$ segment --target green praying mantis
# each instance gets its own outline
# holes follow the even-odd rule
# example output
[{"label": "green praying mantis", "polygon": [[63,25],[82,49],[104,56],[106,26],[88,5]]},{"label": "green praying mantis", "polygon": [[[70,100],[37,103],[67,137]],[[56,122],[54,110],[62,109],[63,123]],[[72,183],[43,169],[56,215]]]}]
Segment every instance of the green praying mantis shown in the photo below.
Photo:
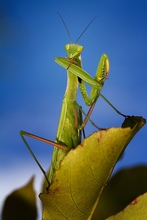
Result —
[{"label": "green praying mantis", "polygon": [[[55,171],[59,169],[61,162],[67,153],[72,149],[76,148],[81,142],[81,132],[84,128],[88,121],[98,98],[100,96],[119,114],[125,117],[127,117],[118,111],[100,92],[109,73],[109,60],[107,55],[103,54],[100,59],[95,76],[93,79],[87,72],[82,69],[81,54],[83,50],[83,46],[76,43],[79,39],[73,44],[69,44],[65,45],[65,49],[68,55],[68,58],[57,57],[54,62],[56,62],[67,70],[67,85],[63,101],[62,106],[55,142],[46,139],[24,131],[19,131],[22,139],[38,165],[44,174],[49,187],[52,182],[53,182]],[[52,160],[49,172],[47,175],[46,173],[35,156],[27,142],[24,136],[28,136],[35,139],[45,142],[54,146],[54,150],[52,156]],[[86,115],[84,120],[82,120],[82,111],[81,107],[77,104],[76,99],[78,88],[79,85],[84,102],[87,105],[91,107]],[[85,83],[89,84],[92,88],[91,91],[90,96],[88,96],[86,88]],[[87,28],[95,18],[94,18],[82,33],[83,34]],[[61,16],[60,16],[67,30],[68,30]]]}]

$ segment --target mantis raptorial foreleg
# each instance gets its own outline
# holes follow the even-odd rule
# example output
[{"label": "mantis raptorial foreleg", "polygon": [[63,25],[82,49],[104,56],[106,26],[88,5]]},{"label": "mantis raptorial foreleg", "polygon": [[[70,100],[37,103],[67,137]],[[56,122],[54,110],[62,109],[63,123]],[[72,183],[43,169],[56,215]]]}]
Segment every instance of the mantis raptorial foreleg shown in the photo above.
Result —
[{"label": "mantis raptorial foreleg", "polygon": [[[74,74],[78,77],[81,77],[82,81],[82,82],[80,85],[80,89],[86,105],[91,105],[91,109],[93,109],[93,104],[94,106],[96,102],[98,97],[101,96],[117,113],[124,117],[128,117],[129,116],[122,113],[113,106],[107,98],[100,93],[101,90],[104,83],[107,78],[109,71],[109,62],[108,58],[106,54],[103,54],[100,60],[101,62],[100,62],[98,67],[96,76],[94,79],[84,70],[80,68],[76,65],[70,62],[70,60],[66,58],[63,58],[59,57],[54,60],[60,65],[66,69],[67,68]],[[86,88],[84,84],[85,82],[90,85],[92,86],[91,97],[89,98],[87,94]],[[100,74],[101,72],[101,78],[99,74]],[[106,60],[103,58],[107,58]],[[104,61],[106,62],[103,63],[103,60]],[[86,79],[87,76],[87,81]],[[98,85],[97,83],[98,81]],[[88,113],[87,115],[89,115]],[[93,81],[94,80],[96,81]],[[91,113],[91,110],[90,111]]]}]

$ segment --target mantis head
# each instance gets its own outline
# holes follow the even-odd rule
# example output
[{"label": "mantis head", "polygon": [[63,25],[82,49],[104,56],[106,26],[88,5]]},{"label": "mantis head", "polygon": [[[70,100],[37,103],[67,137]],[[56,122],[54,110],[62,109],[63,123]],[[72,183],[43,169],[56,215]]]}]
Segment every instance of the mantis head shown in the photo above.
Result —
[{"label": "mantis head", "polygon": [[79,57],[81,52],[83,51],[83,46],[82,46],[78,44],[67,44],[66,46],[65,44],[65,49],[67,53],[69,58],[73,58],[77,56]]}]

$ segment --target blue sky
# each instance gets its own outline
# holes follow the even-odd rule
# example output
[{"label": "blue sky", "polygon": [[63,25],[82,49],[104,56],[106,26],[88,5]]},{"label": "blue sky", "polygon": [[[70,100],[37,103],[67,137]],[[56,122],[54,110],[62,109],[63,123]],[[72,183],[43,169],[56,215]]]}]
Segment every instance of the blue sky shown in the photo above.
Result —
[{"label": "blue sky", "polygon": [[[65,70],[54,62],[54,58],[58,56],[65,57],[66,53],[64,49],[64,44],[71,43],[62,22],[57,13],[58,10],[63,17],[69,29],[71,35],[74,42],[93,17],[98,16],[81,38],[78,43],[84,46],[84,50],[82,54],[83,68],[93,76],[94,76],[101,53],[107,53],[110,60],[110,74],[101,93],[122,112],[125,114],[142,116],[147,119],[147,103],[146,98],[147,90],[146,81],[147,83],[146,57],[147,45],[146,41],[147,37],[147,27],[146,23],[147,17],[147,2],[142,0],[98,1],[76,1],[72,2],[66,1],[28,1],[15,1],[2,0],[0,3],[0,25],[1,29],[0,36],[0,124],[0,172],[1,186],[0,197],[2,202],[5,196],[12,191],[15,187],[19,187],[27,182],[32,175],[36,175],[35,186],[39,193],[39,185],[42,180],[42,174],[24,145],[19,135],[19,131],[23,130],[54,140],[59,120],[62,101],[66,85],[66,74]],[[117,170],[123,167],[132,166],[139,164],[147,164],[147,156],[146,139],[147,129],[145,125],[129,145],[122,160],[117,164],[116,169]],[[98,126],[103,127],[119,126],[123,120],[104,100],[99,99],[92,115],[92,119]],[[53,148],[50,146],[34,140],[29,140],[30,145],[45,169],[47,169],[49,165]],[[89,124],[86,130],[87,135],[96,130]],[[81,97],[79,91],[78,102],[86,109]]]}]

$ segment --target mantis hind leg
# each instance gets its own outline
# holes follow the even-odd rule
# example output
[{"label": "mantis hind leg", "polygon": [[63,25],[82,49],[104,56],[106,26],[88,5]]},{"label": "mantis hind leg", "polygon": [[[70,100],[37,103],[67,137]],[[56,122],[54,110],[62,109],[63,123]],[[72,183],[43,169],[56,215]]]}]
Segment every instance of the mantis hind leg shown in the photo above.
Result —
[{"label": "mantis hind leg", "polygon": [[57,147],[62,149],[63,150],[67,150],[68,148],[66,146],[58,144],[58,143],[51,141],[36,135],[23,131],[20,131],[20,135],[24,143],[34,159],[41,170],[46,180],[48,185],[46,189],[48,192],[50,184],[50,183],[48,179],[47,175],[45,171],[42,167],[40,163],[31,149],[29,145],[24,137],[25,136],[27,136],[38,140],[46,143]]}]

